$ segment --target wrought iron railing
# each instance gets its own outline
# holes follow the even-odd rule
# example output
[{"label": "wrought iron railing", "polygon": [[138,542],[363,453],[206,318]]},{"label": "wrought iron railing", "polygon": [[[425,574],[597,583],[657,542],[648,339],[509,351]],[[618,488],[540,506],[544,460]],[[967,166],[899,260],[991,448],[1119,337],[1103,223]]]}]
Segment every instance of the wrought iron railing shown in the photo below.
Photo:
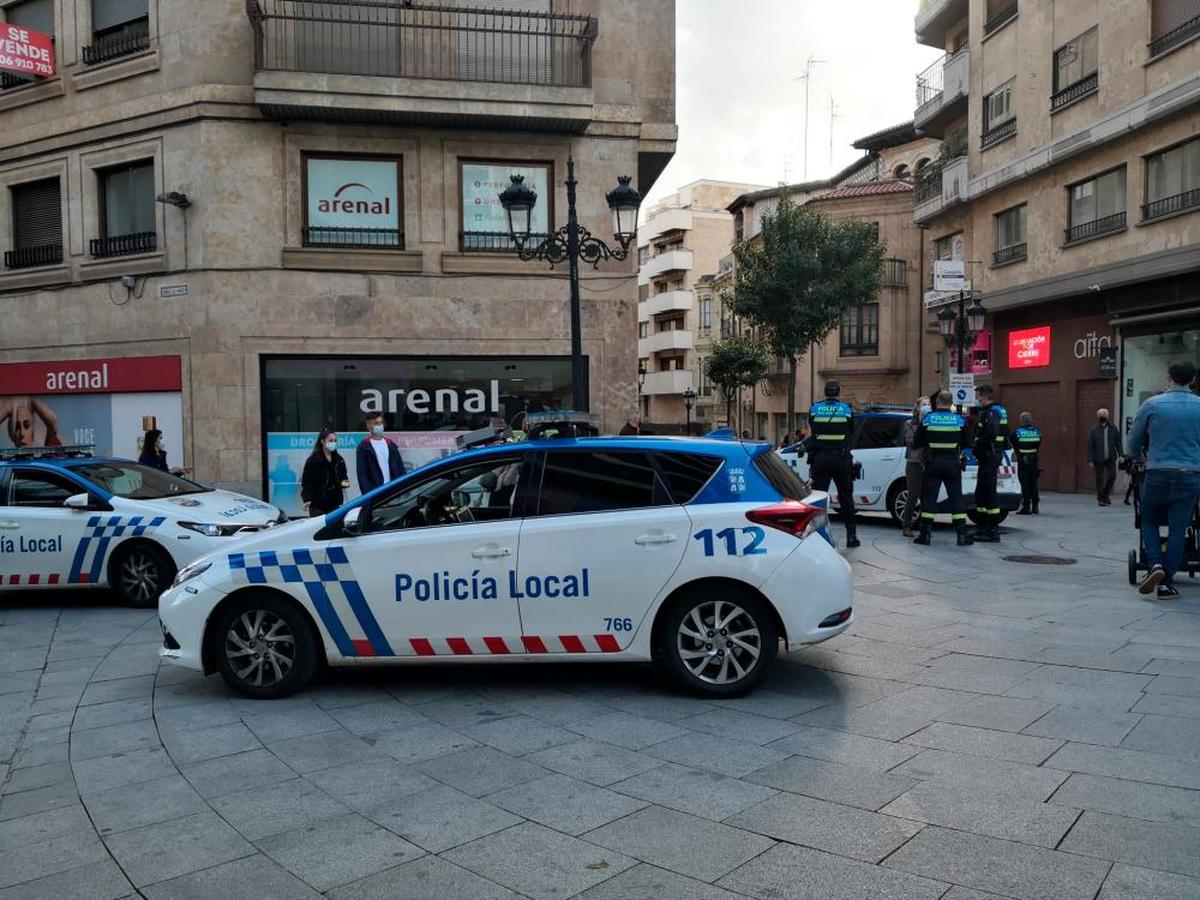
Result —
[{"label": "wrought iron railing", "polygon": [[29,268],[33,267],[60,264],[63,260],[63,246],[60,242],[13,249],[4,252],[4,266],[9,269]]},{"label": "wrought iron railing", "polygon": [[1200,189],[1195,189],[1180,194],[1148,202],[1142,206],[1142,217],[1144,221],[1168,216],[1180,212],[1200,207]]},{"label": "wrought iron railing", "polygon": [[1017,16],[1019,7],[1018,2],[1013,2],[1008,6],[998,11],[986,20],[984,27],[984,35],[989,35],[999,29]]},{"label": "wrought iron railing", "polygon": [[[511,237],[507,232],[495,232],[463,231],[459,234],[459,249],[463,252],[517,252],[517,246]],[[549,238],[549,234],[532,233],[526,242],[526,248],[535,248]]]},{"label": "wrought iron railing", "polygon": [[151,231],[93,239],[90,242],[90,255],[95,258],[104,258],[152,252],[157,249],[157,240],[156,233]]},{"label": "wrought iron railing", "polygon": [[998,266],[1017,261],[1023,260],[1027,258],[1027,243],[1019,243],[994,251],[993,256],[993,265]]},{"label": "wrought iron railing", "polygon": [[149,24],[147,19],[125,25],[121,30],[95,37],[93,43],[82,48],[83,63],[90,65],[104,62],[149,49],[150,43]]},{"label": "wrought iron railing", "polygon": [[327,227],[306,228],[302,230],[303,243],[307,246],[318,246],[352,248],[369,248],[404,249],[404,232],[394,229]]},{"label": "wrought iron railing", "polygon": [[991,128],[981,135],[981,149],[985,149],[1015,134],[1017,130],[1017,122],[1015,117]]},{"label": "wrought iron railing", "polygon": [[881,280],[881,286],[895,288],[907,288],[907,260],[889,258],[884,260],[884,265]]},{"label": "wrought iron railing", "polygon": [[1072,84],[1052,95],[1051,102],[1051,109],[1056,110],[1097,90],[1098,86],[1098,72],[1093,72]]},{"label": "wrought iron railing", "polygon": [[1125,211],[1109,216],[1072,226],[1066,230],[1066,242],[1071,243],[1122,230],[1126,227],[1127,215]]},{"label": "wrought iron railing", "polygon": [[597,35],[597,20],[589,16],[514,10],[359,0],[315,2],[308,0],[246,0],[247,11],[255,37],[255,69],[574,87],[591,86],[591,50]]},{"label": "wrought iron railing", "polygon": [[1200,35],[1200,15],[1173,29],[1156,38],[1149,43],[1149,56],[1153,58],[1187,42]]},{"label": "wrought iron railing", "polygon": [[941,163],[933,163],[923,169],[917,179],[915,187],[915,202],[919,205],[941,196],[943,188],[943,167]]},{"label": "wrought iron railing", "polygon": [[944,90],[944,78],[945,64],[951,56],[947,55],[930,66],[916,77],[916,107],[919,111],[928,104],[940,101]]},{"label": "wrought iron railing", "polygon": [[25,76],[6,71],[0,72],[0,90],[6,90],[29,85],[35,83],[36,79],[31,76]]}]

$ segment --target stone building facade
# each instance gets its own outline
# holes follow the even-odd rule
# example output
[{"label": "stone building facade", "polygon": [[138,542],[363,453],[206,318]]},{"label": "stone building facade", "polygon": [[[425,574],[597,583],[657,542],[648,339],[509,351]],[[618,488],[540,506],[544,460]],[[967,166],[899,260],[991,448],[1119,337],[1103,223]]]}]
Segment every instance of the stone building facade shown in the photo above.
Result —
[{"label": "stone building facade", "polygon": [[[517,259],[495,194],[514,171],[539,191],[534,230],[549,232],[566,223],[566,161],[576,162],[581,224],[609,241],[613,228],[604,195],[626,174],[645,193],[668,162],[676,146],[673,0],[444,0],[440,3],[323,5],[287,0],[23,0],[0,4],[7,21],[37,20],[53,31],[58,73],[31,81],[5,76],[0,94],[0,218],[5,267],[0,276],[0,363],[53,367],[119,357],[178,357],[180,372],[178,414],[158,413],[158,420],[183,430],[169,435],[172,457],[203,481],[258,493],[269,487],[268,470],[294,467],[296,456],[272,458],[276,433],[291,450],[308,448],[322,424],[353,433],[377,390],[392,432],[419,432],[413,446],[433,451],[446,442],[434,434],[472,427],[481,420],[465,391],[484,392],[483,419],[561,404],[570,398],[568,287],[565,268]],[[614,430],[635,402],[637,283],[635,254],[582,272],[583,334],[592,408]],[[113,452],[136,453],[124,423]],[[77,397],[53,400],[67,410]]]}]

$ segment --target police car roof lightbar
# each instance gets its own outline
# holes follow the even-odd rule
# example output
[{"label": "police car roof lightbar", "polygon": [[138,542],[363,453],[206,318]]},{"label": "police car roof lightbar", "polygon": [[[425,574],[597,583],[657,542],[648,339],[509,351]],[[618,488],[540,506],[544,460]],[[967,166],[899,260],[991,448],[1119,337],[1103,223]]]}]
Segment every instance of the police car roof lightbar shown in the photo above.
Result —
[{"label": "police car roof lightbar", "polygon": [[863,412],[901,412],[910,413],[912,410],[912,406],[898,403],[887,403],[881,402],[879,403],[872,403],[868,404],[863,407]]},{"label": "police car roof lightbar", "polygon": [[526,414],[522,425],[529,440],[542,438],[561,437],[571,438],[599,436],[600,430],[600,418],[598,414],[563,410],[553,410],[543,412]]},{"label": "police car roof lightbar", "polygon": [[507,427],[493,426],[488,426],[483,428],[461,434],[456,439],[456,445],[459,450],[465,450],[504,442],[512,438],[512,433]]},{"label": "police car roof lightbar", "polygon": [[95,455],[95,444],[74,444],[48,447],[32,447],[0,448],[0,460],[21,460],[70,457],[90,457]]}]

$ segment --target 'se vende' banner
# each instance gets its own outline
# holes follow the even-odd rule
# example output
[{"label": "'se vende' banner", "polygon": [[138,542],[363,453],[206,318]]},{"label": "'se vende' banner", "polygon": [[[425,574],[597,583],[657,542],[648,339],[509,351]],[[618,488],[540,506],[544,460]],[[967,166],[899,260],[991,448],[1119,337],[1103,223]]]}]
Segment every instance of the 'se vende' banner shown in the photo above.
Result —
[{"label": "'se vende' banner", "polygon": [[53,41],[50,35],[13,25],[1,25],[0,30],[0,70],[46,78],[54,76],[56,72]]}]

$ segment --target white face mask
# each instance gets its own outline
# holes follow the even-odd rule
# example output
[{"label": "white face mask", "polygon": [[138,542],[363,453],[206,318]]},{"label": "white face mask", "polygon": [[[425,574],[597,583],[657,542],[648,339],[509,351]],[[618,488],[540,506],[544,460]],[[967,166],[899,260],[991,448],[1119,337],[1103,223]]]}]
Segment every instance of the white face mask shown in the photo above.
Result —
[{"label": "white face mask", "polygon": [[337,446],[338,446],[336,441],[326,441],[324,445],[325,449],[331,453],[337,450]]},{"label": "white face mask", "polygon": [[165,440],[160,440],[158,443],[158,450],[161,452],[165,452],[167,448],[167,444],[166,444]]},{"label": "white face mask", "polygon": [[932,410],[930,406],[926,405],[922,405],[920,408],[920,414],[923,416],[929,414]]},{"label": "white face mask", "polygon": [[371,433],[375,435],[382,435],[384,432],[384,426],[381,424],[375,424],[371,426]]}]

